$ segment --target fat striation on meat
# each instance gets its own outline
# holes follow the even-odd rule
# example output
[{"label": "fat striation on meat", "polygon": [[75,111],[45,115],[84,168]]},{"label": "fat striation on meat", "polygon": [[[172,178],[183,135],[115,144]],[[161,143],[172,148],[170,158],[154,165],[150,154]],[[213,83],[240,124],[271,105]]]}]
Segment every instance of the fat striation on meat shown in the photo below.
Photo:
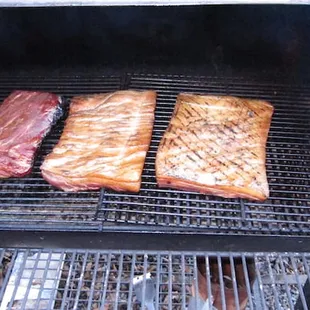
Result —
[{"label": "fat striation on meat", "polygon": [[156,179],[159,187],[169,187],[183,190],[196,191],[202,193],[216,195],[228,198],[245,198],[253,200],[265,200],[269,195],[269,188],[267,180],[265,163],[266,157],[266,143],[274,108],[268,102],[260,100],[246,99],[228,96],[218,96],[200,95],[181,93],[178,97],[172,118],[159,146],[156,159]]},{"label": "fat striation on meat", "polygon": [[110,93],[89,95],[76,97],[72,99],[68,118],[62,136],[51,154],[47,155],[41,167],[42,174],[46,181],[58,188],[68,191],[92,190],[104,187],[113,189],[117,191],[124,191],[139,192],[141,184],[141,177],[146,155],[150,144],[154,119],[154,112],[156,104],[156,93],[152,91],[133,91],[129,90]]},{"label": "fat striation on meat", "polygon": [[0,178],[22,177],[28,174],[31,170],[36,152],[42,141],[45,136],[50,130],[55,121],[61,116],[61,108],[60,106],[61,100],[57,95],[45,92],[27,91],[14,91],[6,98],[0,106]]}]

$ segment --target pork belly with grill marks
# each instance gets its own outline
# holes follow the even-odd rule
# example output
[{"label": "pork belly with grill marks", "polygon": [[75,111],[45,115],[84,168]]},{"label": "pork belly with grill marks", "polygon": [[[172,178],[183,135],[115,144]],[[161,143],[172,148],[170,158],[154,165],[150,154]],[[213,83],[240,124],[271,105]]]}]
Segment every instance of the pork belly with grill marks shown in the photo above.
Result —
[{"label": "pork belly with grill marks", "polygon": [[228,96],[220,96],[198,95],[182,93],[177,98],[177,102],[169,125],[160,143],[156,159],[156,176],[159,187],[167,187],[221,196],[228,198],[245,198],[253,200],[265,200],[269,195],[269,189],[266,173],[265,161],[266,157],[266,143],[274,108],[268,102],[260,100],[246,99]]}]

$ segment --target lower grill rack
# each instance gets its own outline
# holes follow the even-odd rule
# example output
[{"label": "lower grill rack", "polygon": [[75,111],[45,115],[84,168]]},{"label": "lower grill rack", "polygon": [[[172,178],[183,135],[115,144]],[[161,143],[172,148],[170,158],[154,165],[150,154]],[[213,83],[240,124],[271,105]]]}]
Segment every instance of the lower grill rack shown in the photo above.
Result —
[{"label": "lower grill rack", "polygon": [[[147,288],[149,282],[154,288],[154,297],[151,301],[156,309],[203,309],[226,309],[306,309],[310,306],[309,291],[310,263],[310,253],[299,254],[293,253],[260,253],[196,252],[192,253],[180,252],[114,251],[72,250],[52,249],[54,250],[3,248],[0,252],[0,309],[40,309],[143,309],[146,304]],[[142,298],[137,299],[138,289],[133,280],[140,278],[140,290]]]}]

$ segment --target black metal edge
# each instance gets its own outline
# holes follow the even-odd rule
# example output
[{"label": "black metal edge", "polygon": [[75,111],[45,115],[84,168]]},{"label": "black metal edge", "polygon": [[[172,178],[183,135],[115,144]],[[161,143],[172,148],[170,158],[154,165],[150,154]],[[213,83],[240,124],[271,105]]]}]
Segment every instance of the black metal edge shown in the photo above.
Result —
[{"label": "black metal edge", "polygon": [[33,66],[19,67],[18,69],[4,70],[0,73],[0,78],[15,77],[23,78],[37,76],[35,77],[50,78],[72,77],[81,78],[97,77],[118,78],[123,78],[127,76],[136,77],[142,77],[165,78],[169,77],[178,78],[192,78],[197,79],[215,78],[224,80],[229,79],[240,79],[251,82],[281,83],[291,85],[296,83],[301,84],[310,84],[310,74],[302,74],[283,69],[263,69],[259,72],[251,69],[233,69],[229,66],[220,69],[220,70],[208,65],[204,66],[170,66],[160,67],[153,65],[147,65],[125,66],[79,66],[60,68],[51,67]]},{"label": "black metal edge", "polygon": [[[254,237],[259,236],[265,237],[274,236],[286,237],[295,236],[302,236],[310,239],[310,234],[308,234],[308,231],[296,230],[286,230],[263,228],[265,229],[254,229],[247,226],[241,227],[197,227],[189,227],[174,225],[153,224],[147,223],[139,223],[139,224],[120,222],[110,221],[104,220],[104,216],[100,216],[99,221],[99,225],[102,224],[101,231],[105,233],[110,233],[115,232],[122,233],[141,232],[156,233],[189,234],[193,234],[193,233],[207,236],[211,234],[224,235],[228,234],[231,235],[245,235]],[[101,210],[99,212],[105,214],[109,211]],[[41,229],[35,229],[37,231]]]},{"label": "black metal edge", "polygon": [[4,231],[0,231],[0,247],[7,248],[54,248],[81,249],[132,250],[167,251],[182,251],[243,252],[310,252],[310,242],[308,238],[298,237],[267,237],[258,236],[253,238],[253,236],[244,236],[212,235],[204,236],[200,235],[168,234],[148,233],[144,232],[136,233],[108,233],[86,232],[38,232]]},{"label": "black metal edge", "polygon": [[97,219],[97,213],[95,213],[94,218],[92,222],[84,225],[74,225],[70,226],[66,223],[57,226],[55,225],[36,225],[35,223],[21,228],[17,225],[0,225],[0,231],[41,232],[41,231],[58,232],[90,232],[113,233],[119,233],[123,234],[132,233],[145,233],[156,234],[191,235],[193,234],[207,237],[211,235],[220,235],[242,236],[253,237],[251,238],[261,237],[267,239],[270,237],[292,237],[299,236],[306,239],[306,238],[310,241],[310,236],[307,232],[297,231],[287,231],[271,230],[266,228],[262,230],[252,230],[246,227],[236,227],[232,228],[224,227],[220,228],[208,227],[203,228],[195,227],[184,227],[172,226],[156,225],[144,223],[139,224],[112,222],[108,222],[101,219]]}]

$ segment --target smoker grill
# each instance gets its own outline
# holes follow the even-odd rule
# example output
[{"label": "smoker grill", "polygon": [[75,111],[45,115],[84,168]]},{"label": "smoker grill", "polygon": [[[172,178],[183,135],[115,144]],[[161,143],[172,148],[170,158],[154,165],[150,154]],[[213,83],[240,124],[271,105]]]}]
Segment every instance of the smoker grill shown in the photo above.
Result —
[{"label": "smoker grill", "polygon": [[[295,85],[260,82],[230,78],[161,76],[126,74],[120,77],[101,76],[88,78],[78,77],[45,78],[41,77],[29,78],[1,78],[1,100],[13,89],[40,89],[65,95],[68,99],[75,94],[80,94],[113,91],[120,89],[155,89],[158,93],[154,130],[143,174],[141,191],[137,194],[120,193],[110,190],[104,190],[92,192],[68,193],[55,189],[42,179],[39,168],[45,155],[49,153],[61,134],[63,126],[63,120],[45,139],[36,160],[32,174],[24,178],[1,180],[1,203],[0,222],[3,229],[17,229],[22,225],[24,230],[73,230],[96,231],[154,231],[158,232],[245,235],[284,236],[307,236],[310,232],[309,222],[310,190],[309,172],[310,166],[310,118],[309,91],[305,85]],[[177,94],[182,91],[234,95],[265,99],[273,103],[275,110],[267,146],[267,170],[271,193],[269,199],[263,203],[245,201],[241,199],[227,199],[171,189],[159,189],[156,184],[154,163],[158,144],[171,116]]]},{"label": "smoker grill", "polygon": [[[224,309],[242,309],[242,301],[246,303],[245,309],[308,309],[310,304],[310,80],[308,75],[310,42],[310,6],[224,7],[195,6],[174,8],[93,8],[0,9],[0,58],[3,69],[0,75],[0,101],[17,89],[42,90],[56,93],[68,100],[75,95],[114,91],[122,89],[153,89],[158,93],[153,134],[143,173],[140,193],[119,193],[109,190],[73,193],[66,193],[53,187],[42,179],[39,168],[44,158],[59,140],[67,113],[45,138],[37,154],[32,173],[23,178],[12,178],[0,181],[0,309],[143,309],[136,298],[132,283],[134,277],[150,271],[156,287],[155,309],[186,309],[192,298],[198,310],[199,295],[217,297],[218,306]],[[206,93],[264,99],[271,102],[275,108],[267,144],[267,173],[270,189],[270,198],[264,202],[253,202],[241,199],[229,199],[170,189],[158,189],[155,177],[155,158],[158,145],[170,119],[179,92]],[[242,17],[249,29],[241,29],[237,19]],[[204,40],[206,32],[212,37],[213,43]],[[23,2],[14,5],[25,6],[30,5]],[[251,28],[252,20],[258,28]],[[38,5],[49,5],[42,0]],[[208,298],[208,310],[212,299]]]}]

